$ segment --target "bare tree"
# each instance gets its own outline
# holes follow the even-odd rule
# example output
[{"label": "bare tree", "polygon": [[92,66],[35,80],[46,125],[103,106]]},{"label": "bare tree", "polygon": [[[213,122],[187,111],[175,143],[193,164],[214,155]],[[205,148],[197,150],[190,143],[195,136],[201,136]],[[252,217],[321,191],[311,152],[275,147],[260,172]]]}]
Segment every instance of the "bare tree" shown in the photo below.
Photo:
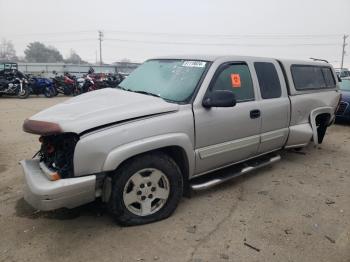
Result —
[{"label": "bare tree", "polygon": [[78,64],[87,64],[87,62],[83,60],[82,59],[73,49],[71,49],[70,54],[70,55],[66,60],[65,58],[65,63]]},{"label": "bare tree", "polygon": [[12,41],[8,40],[7,40],[3,38],[0,43],[0,59],[5,60],[17,61],[17,58],[15,49],[13,44]]}]

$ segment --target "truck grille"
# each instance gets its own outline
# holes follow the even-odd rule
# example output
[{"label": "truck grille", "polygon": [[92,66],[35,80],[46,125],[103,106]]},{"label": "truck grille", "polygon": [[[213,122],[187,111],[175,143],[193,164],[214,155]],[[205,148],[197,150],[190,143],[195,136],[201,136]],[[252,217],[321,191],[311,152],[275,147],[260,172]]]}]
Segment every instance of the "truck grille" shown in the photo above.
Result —
[{"label": "truck grille", "polygon": [[336,113],[336,115],[343,115],[347,108],[349,104],[347,102],[341,101],[339,105],[338,109]]}]

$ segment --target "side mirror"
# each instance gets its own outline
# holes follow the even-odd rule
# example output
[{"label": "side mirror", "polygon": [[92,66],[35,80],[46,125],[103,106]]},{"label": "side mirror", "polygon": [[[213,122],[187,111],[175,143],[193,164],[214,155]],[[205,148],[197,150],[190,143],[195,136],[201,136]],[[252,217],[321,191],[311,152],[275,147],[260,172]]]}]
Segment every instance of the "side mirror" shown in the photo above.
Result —
[{"label": "side mirror", "polygon": [[342,82],[342,80],[340,76],[338,74],[337,76],[338,82]]},{"label": "side mirror", "polygon": [[236,105],[236,101],[234,93],[230,91],[226,90],[215,90],[217,91],[213,91],[206,95],[202,103],[202,104],[205,108],[218,107],[232,107]]}]

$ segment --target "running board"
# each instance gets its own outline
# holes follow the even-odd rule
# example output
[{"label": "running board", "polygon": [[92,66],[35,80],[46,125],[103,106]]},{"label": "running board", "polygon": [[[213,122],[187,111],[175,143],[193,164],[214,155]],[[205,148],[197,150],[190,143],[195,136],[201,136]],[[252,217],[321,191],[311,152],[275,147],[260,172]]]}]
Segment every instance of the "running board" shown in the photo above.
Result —
[{"label": "running board", "polygon": [[204,190],[225,182],[229,180],[263,167],[279,161],[282,157],[279,155],[273,155],[269,154],[269,155],[247,161],[247,162],[230,167],[220,171],[217,171],[213,173],[194,178],[190,181],[190,185],[191,189],[197,191]]}]

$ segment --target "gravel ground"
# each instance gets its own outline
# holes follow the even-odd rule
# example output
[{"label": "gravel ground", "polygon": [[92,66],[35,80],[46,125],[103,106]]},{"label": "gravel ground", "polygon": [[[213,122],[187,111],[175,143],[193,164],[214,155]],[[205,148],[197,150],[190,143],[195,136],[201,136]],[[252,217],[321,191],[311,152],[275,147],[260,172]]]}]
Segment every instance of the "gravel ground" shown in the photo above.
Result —
[{"label": "gravel ground", "polygon": [[0,249],[0,261],[194,261],[198,262],[209,261],[315,261],[350,262],[350,125],[335,125],[328,130],[324,143],[318,148],[311,145],[300,152],[286,152],[282,154],[282,161],[210,190],[193,194],[192,198],[184,198],[173,216],[166,220],[156,223],[143,226],[123,228],[115,224],[112,218],[99,203],[94,203],[71,210],[60,210],[53,212],[37,212],[23,201],[23,176],[18,161],[25,158],[30,158],[38,149],[38,137],[23,133],[21,126],[24,119],[41,110],[67,99],[63,97],[51,99],[35,97],[24,100],[13,98],[0,98],[0,230],[1,234]]}]

